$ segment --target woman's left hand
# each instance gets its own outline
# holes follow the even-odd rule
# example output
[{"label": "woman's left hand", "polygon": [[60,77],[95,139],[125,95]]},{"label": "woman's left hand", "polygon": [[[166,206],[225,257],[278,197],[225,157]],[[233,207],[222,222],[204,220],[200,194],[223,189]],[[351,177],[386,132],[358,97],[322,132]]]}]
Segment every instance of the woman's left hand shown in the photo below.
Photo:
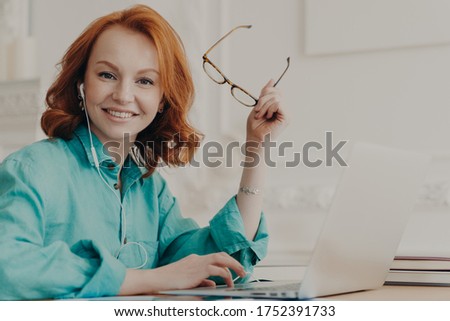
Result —
[{"label": "woman's left hand", "polygon": [[279,134],[287,125],[287,116],[284,110],[283,110],[281,101],[282,97],[280,89],[273,87],[275,80],[271,80],[262,88],[257,105],[253,108],[248,117],[247,122],[247,141],[252,141],[263,142],[266,135],[270,134],[272,139],[276,138]]}]

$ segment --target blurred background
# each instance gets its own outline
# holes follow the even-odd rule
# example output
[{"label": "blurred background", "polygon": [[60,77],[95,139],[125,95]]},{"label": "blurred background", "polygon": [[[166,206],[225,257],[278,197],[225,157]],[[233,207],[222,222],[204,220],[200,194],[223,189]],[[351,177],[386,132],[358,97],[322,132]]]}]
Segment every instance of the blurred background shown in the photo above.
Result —
[{"label": "blurred background", "polygon": [[[340,153],[345,159],[353,142],[363,141],[430,154],[433,160],[423,186],[417,198],[413,217],[405,233],[399,250],[400,254],[450,255],[450,108],[450,2],[445,0],[158,0],[137,1],[117,0],[0,0],[0,160],[20,147],[44,138],[39,126],[40,115],[45,107],[45,93],[57,74],[56,66],[67,48],[90,22],[99,16],[140,3],[151,6],[167,19],[182,37],[189,58],[196,86],[196,99],[190,115],[191,122],[206,136],[202,146],[209,141],[217,141],[226,146],[232,142],[244,143],[246,119],[250,109],[242,106],[231,96],[228,86],[220,86],[211,81],[202,70],[202,54],[220,37],[237,25],[252,24],[252,28],[237,31],[209,55],[228,77],[256,96],[269,78],[277,78],[285,68],[287,56],[291,56],[291,67],[278,86],[283,90],[285,106],[290,116],[290,125],[277,141],[293,143],[282,156],[275,148],[272,152],[276,166],[269,169],[269,177],[265,191],[265,210],[271,234],[270,250],[265,262],[269,264],[296,264],[311,253],[342,169],[335,161],[331,167],[309,168],[303,164],[288,168],[285,163],[293,160],[307,142],[313,141],[325,145],[326,132],[333,133],[333,147],[341,141],[348,141]],[[226,160],[222,157],[222,166],[211,168],[204,166],[162,170],[186,215],[194,218],[204,226],[237,190],[241,171],[239,150],[234,149],[232,166],[225,166]],[[310,160],[325,159],[324,149],[310,154]],[[204,151],[200,150],[196,158],[200,163]]]}]

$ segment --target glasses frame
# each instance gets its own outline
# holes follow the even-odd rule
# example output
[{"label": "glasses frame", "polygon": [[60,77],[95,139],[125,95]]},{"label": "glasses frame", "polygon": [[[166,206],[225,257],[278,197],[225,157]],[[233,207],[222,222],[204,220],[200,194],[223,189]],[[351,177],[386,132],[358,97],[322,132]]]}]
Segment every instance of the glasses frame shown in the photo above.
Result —
[{"label": "glasses frame", "polygon": [[[203,56],[203,68],[205,72],[208,76],[210,78],[216,83],[220,85],[227,83],[231,86],[231,94],[236,100],[242,104],[247,107],[252,107],[256,106],[258,102],[258,98],[257,98],[251,94],[246,90],[233,82],[227,77],[224,74],[217,65],[216,65],[209,59],[207,55],[222,41],[237,29],[244,28],[248,29],[252,27],[252,25],[241,25],[234,28],[223,36],[217,41],[207,50]],[[240,90],[245,94],[249,96],[255,102],[252,104],[247,104],[240,100],[234,93],[236,89]],[[211,66],[220,74],[224,81],[218,81],[211,76],[206,68],[207,63]],[[283,77],[288,69],[290,65],[290,57],[287,57],[287,65],[285,69],[281,75],[275,83],[273,87],[275,87]]]}]

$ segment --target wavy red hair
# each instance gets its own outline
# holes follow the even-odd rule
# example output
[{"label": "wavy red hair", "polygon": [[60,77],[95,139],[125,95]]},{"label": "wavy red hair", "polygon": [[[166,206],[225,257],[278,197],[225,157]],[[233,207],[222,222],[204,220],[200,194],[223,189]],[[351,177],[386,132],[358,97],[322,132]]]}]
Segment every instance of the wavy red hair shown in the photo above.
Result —
[{"label": "wavy red hair", "polygon": [[72,44],[64,55],[59,65],[60,71],[55,81],[49,89],[46,96],[47,109],[43,114],[41,120],[41,126],[46,135],[53,138],[71,139],[74,131],[79,124],[86,119],[84,113],[79,106],[78,85],[83,81],[88,61],[93,47],[100,34],[111,26],[118,25],[144,34],[152,39],[156,46],[160,69],[161,84],[164,95],[164,113],[158,113],[152,123],[137,136],[137,146],[144,157],[147,172],[144,177],[150,176],[161,161],[170,166],[180,166],[189,162],[199,144],[201,136],[188,122],[187,115],[192,105],[194,96],[194,86],[183,45],[179,36],[164,18],[152,9],[144,5],[136,5],[130,8],[103,16],[92,22]]}]

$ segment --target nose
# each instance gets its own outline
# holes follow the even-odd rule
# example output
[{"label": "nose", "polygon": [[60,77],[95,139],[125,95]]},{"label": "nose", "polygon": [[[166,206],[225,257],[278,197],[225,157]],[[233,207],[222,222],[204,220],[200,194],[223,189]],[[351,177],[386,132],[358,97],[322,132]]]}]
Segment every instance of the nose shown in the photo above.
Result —
[{"label": "nose", "polygon": [[115,88],[112,96],[113,100],[117,102],[122,105],[125,105],[134,101],[134,95],[130,87],[127,83],[123,82],[117,84],[116,88]]}]

